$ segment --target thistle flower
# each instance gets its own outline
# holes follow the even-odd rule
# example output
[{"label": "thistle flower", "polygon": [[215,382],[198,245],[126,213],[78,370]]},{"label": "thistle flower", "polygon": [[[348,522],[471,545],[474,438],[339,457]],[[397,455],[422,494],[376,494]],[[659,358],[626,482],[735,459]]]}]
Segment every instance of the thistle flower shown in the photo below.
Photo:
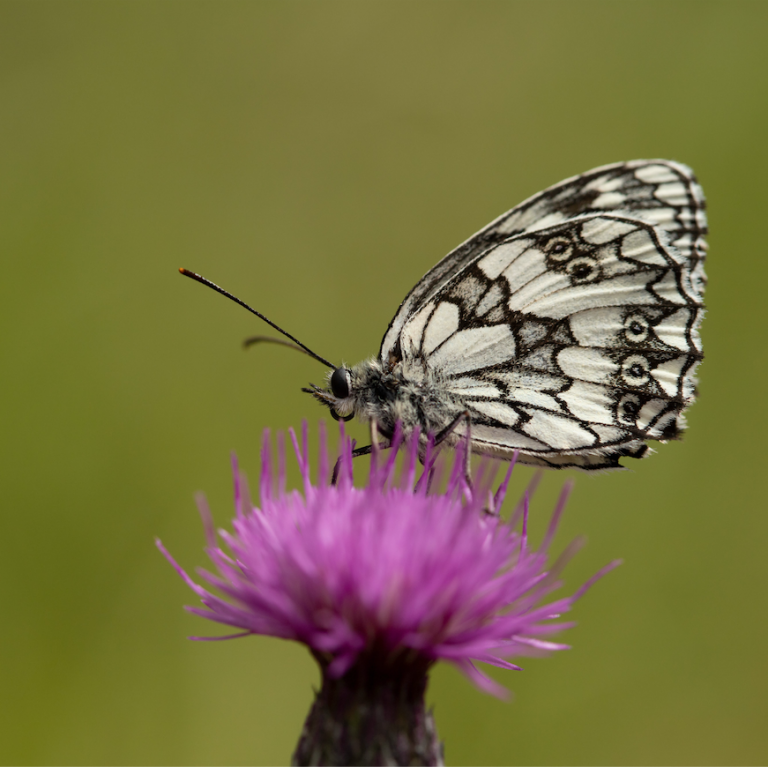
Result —
[{"label": "thistle flower", "polygon": [[303,481],[303,492],[285,490],[285,450],[279,438],[277,478],[273,473],[268,431],[264,436],[259,508],[252,506],[244,481],[233,458],[236,515],[232,533],[218,532],[229,552],[218,546],[205,500],[198,499],[208,539],[207,553],[219,574],[200,571],[201,578],[225,596],[220,598],[193,581],[158,541],[158,546],[205,607],[187,607],[190,612],[243,631],[213,640],[259,633],[305,643],[320,664],[323,681],[294,758],[299,763],[440,763],[441,755],[431,716],[423,710],[428,668],[438,660],[453,663],[481,689],[502,697],[507,691],[477,668],[477,661],[519,671],[508,657],[546,654],[569,647],[548,638],[574,624],[556,621],[599,578],[619,563],[610,563],[572,595],[541,604],[559,585],[557,574],[576,548],[571,546],[554,566],[548,566],[548,550],[571,487],[566,485],[542,544],[532,549],[527,537],[528,495],[507,523],[498,516],[514,463],[496,492],[491,492],[492,473],[484,463],[470,488],[465,478],[461,456],[455,460],[443,492],[431,492],[429,486],[436,470],[432,441],[428,442],[424,469],[417,481],[418,433],[409,441],[399,478],[395,467],[400,439],[384,460],[374,451],[367,485],[354,488],[352,474],[352,443],[342,434],[338,481],[331,485],[325,434],[321,434],[318,483],[311,482],[305,422],[300,447],[293,429],[290,433]]}]

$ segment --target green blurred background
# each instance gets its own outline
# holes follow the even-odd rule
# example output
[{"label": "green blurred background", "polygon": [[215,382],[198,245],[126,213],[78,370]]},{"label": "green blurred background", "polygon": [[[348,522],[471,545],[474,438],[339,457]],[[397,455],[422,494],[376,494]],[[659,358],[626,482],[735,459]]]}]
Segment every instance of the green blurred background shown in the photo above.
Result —
[{"label": "green blurred background", "polygon": [[[754,764],[768,761],[766,558],[766,211],[768,4],[761,2],[1,2],[0,6],[0,161],[2,397],[2,587],[0,762],[23,764],[268,764],[289,759],[319,676],[304,648],[264,637],[214,645],[187,642],[186,635],[217,629],[180,609],[195,600],[152,545],[157,534],[188,569],[204,564],[203,537],[191,494],[204,488],[221,526],[232,517],[229,453],[234,449],[255,481],[261,430],[318,421],[322,410],[298,388],[324,376],[316,362],[278,347],[241,351],[242,338],[268,329],[226,300],[177,275],[179,265],[197,270],[251,302],[324,356],[353,363],[377,351],[386,324],[414,282],[453,246],[522,199],[570,175],[613,161],[665,156],[693,166],[707,194],[712,232],[700,396],[686,437],[624,473],[579,478],[558,542],[584,531],[590,540],[567,574],[571,589],[617,555],[626,563],[578,604],[570,652],[524,663],[524,673],[493,673],[516,693],[511,704],[483,695],[450,668],[437,668],[429,692],[450,764]],[[565,476],[549,473],[533,506],[540,531]],[[521,468],[515,491],[531,476]]]}]

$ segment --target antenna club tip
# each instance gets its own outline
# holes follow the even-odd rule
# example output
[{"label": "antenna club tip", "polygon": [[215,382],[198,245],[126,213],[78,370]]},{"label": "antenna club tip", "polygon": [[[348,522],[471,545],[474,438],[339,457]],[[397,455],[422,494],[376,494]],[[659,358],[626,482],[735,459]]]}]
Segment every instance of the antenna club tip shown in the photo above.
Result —
[{"label": "antenna club tip", "polygon": [[184,275],[188,274],[188,270],[182,267],[178,269],[179,273],[183,274]]}]

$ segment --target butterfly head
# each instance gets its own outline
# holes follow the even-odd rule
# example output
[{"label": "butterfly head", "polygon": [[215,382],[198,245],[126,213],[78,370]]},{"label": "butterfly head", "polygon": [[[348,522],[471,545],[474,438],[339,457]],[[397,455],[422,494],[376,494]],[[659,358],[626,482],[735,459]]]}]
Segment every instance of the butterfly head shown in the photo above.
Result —
[{"label": "butterfly head", "polygon": [[355,405],[355,387],[353,381],[353,371],[342,365],[332,370],[328,376],[328,389],[323,389],[313,384],[302,390],[311,394],[320,402],[329,408],[331,414],[334,419],[347,421],[354,417]]},{"label": "butterfly head", "polygon": [[413,392],[406,386],[400,368],[392,370],[378,359],[372,358],[351,367],[343,365],[332,368],[327,377],[327,386],[323,388],[313,385],[303,390],[328,407],[333,418],[346,421],[355,416],[364,422],[375,420],[382,434],[389,435],[397,421],[411,424],[414,415],[404,410],[404,403],[412,399]]}]

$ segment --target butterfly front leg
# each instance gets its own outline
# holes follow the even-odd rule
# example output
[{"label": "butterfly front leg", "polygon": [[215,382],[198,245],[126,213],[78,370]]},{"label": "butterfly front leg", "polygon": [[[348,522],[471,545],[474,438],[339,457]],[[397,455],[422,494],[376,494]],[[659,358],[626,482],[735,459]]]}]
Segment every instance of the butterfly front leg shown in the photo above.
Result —
[{"label": "butterfly front leg", "polygon": [[[378,426],[374,418],[371,422],[371,444],[357,449],[353,441],[352,458],[367,455],[373,453],[377,455],[382,450],[388,449],[392,447],[392,441],[380,442]],[[332,475],[331,484],[334,487],[337,483],[341,460],[340,456],[336,462]]]},{"label": "butterfly front leg", "polygon": [[[373,444],[358,448],[354,448],[354,440],[353,442],[352,458],[354,458],[370,454],[373,450]],[[336,486],[340,469],[341,461],[341,457],[339,457],[336,462],[332,473],[331,484],[332,486]],[[390,447],[390,443],[385,445],[379,445],[379,449],[386,449]]]}]

